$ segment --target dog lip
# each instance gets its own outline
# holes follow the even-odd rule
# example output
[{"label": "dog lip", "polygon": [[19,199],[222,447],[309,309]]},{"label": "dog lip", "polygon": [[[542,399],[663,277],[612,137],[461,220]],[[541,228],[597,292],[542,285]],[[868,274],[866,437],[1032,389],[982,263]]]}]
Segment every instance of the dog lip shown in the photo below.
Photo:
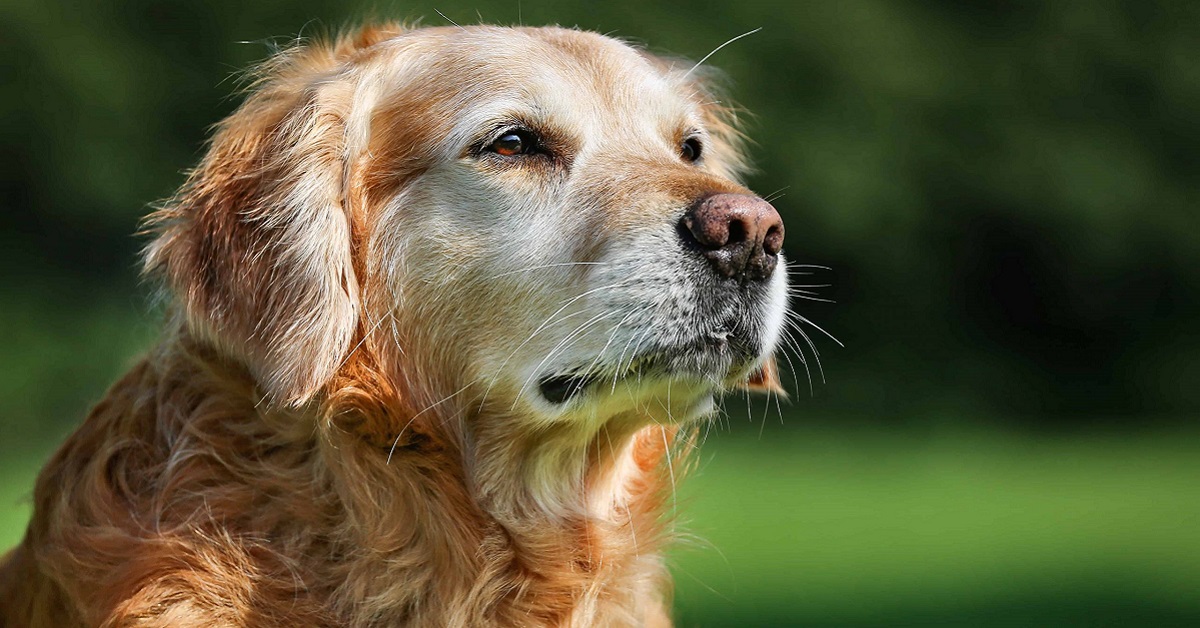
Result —
[{"label": "dog lip", "polygon": [[586,375],[570,374],[549,376],[542,378],[539,383],[539,390],[544,398],[555,404],[562,404],[576,397],[592,384],[599,379],[599,375]]},{"label": "dog lip", "polygon": [[563,404],[579,396],[589,388],[602,381],[617,382],[629,377],[647,373],[655,367],[660,356],[656,354],[645,354],[622,364],[624,368],[618,373],[613,370],[597,370],[589,372],[571,372],[545,375],[539,381],[539,390],[544,398],[554,404]]},{"label": "dog lip", "polygon": [[543,398],[555,405],[565,404],[581,396],[601,382],[616,382],[633,377],[678,377],[706,379],[727,371],[735,371],[743,368],[755,355],[738,336],[724,329],[703,334],[686,344],[677,346],[672,350],[657,350],[645,352],[623,364],[619,373],[614,370],[572,371],[546,374],[538,380],[538,388]]}]

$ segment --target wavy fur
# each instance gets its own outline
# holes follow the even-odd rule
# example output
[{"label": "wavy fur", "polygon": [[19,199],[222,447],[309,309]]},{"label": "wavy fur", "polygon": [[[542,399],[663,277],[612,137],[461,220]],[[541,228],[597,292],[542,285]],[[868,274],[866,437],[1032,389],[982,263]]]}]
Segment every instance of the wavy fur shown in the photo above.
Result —
[{"label": "wavy fur", "polygon": [[[576,420],[548,420],[516,391],[521,381],[494,376],[512,370],[483,349],[502,346],[513,364],[542,339],[536,328],[548,310],[578,291],[579,266],[528,273],[489,249],[487,216],[455,215],[453,203],[475,203],[481,194],[519,210],[532,191],[509,171],[438,171],[433,165],[467,158],[445,152],[496,73],[470,55],[485,50],[532,73],[585,59],[603,74],[629,64],[652,85],[683,75],[669,64],[597,35],[559,29],[412,29],[388,23],[282,52],[264,64],[241,107],[217,128],[207,154],[176,196],[148,219],[147,273],[160,279],[175,304],[161,342],[116,384],[48,463],[38,479],[28,535],[0,567],[0,624],[8,626],[299,626],[668,625],[669,579],[660,550],[671,534],[662,508],[691,446],[690,431],[646,401],[616,413]],[[578,189],[570,218],[594,231],[566,248],[575,260],[597,259],[608,240],[648,219],[639,195],[651,197],[666,217],[703,190],[743,190],[733,179],[742,166],[736,130],[694,77],[674,87],[710,127],[712,159],[702,171],[654,158],[627,170],[599,170]],[[763,368],[748,385],[778,387],[773,368]],[[479,182],[486,174],[508,181],[500,191]],[[537,258],[524,248],[509,257]]]}]

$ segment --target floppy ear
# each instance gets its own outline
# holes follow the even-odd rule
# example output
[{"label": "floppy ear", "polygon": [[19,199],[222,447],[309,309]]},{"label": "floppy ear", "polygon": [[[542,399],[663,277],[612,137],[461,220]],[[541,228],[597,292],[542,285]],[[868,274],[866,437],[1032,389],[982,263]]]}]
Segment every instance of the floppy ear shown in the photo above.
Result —
[{"label": "floppy ear", "polygon": [[774,354],[768,356],[761,366],[752,373],[747,380],[738,387],[751,392],[774,394],[784,398],[788,396],[786,391],[783,387],[778,374],[778,365]]},{"label": "floppy ear", "polygon": [[358,319],[358,288],[351,257],[351,220],[344,203],[345,139],[346,87],[303,56],[299,62],[277,58],[274,74],[263,81],[239,109],[218,126],[205,157],[175,197],[147,220],[154,238],[145,251],[145,271],[161,276],[180,302],[191,333],[208,340],[225,353],[243,360],[272,402],[301,404],[329,379],[345,356]]}]

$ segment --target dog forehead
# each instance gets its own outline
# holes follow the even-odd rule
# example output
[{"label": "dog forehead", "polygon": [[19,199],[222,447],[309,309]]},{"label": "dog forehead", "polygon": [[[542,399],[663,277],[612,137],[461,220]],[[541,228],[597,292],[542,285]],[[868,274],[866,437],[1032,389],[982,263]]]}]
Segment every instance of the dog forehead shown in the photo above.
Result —
[{"label": "dog forehead", "polygon": [[[679,120],[696,117],[694,95],[681,75],[664,65],[653,63],[645,53],[616,39],[594,33],[554,27],[520,28],[478,26],[461,28],[443,27],[413,31],[394,40],[395,54],[389,56],[382,71],[390,80],[392,94],[418,92],[447,116],[453,116],[464,129],[498,118],[528,114],[553,118],[584,131],[620,126],[679,124]],[[662,130],[646,127],[648,133]]]}]

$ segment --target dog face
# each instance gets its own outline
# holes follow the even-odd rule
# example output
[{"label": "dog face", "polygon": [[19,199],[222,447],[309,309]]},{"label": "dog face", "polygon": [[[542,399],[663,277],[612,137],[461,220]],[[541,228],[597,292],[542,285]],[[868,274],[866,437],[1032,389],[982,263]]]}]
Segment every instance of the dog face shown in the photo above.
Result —
[{"label": "dog face", "polygon": [[208,155],[182,192],[154,221],[159,234],[148,250],[148,266],[165,274],[184,304],[190,328],[246,362],[266,393],[281,402],[300,403],[316,395],[360,346],[375,346],[390,377],[426,407],[457,394],[543,422],[602,421],[637,408],[661,421],[685,420],[710,411],[714,394],[750,380],[776,387],[768,360],[779,338],[787,301],[782,224],[775,210],[735,181],[741,166],[736,132],[688,64],[676,66],[603,36],[567,30],[473,27],[366,32],[356,41],[278,59],[244,105],[222,126]]}]

